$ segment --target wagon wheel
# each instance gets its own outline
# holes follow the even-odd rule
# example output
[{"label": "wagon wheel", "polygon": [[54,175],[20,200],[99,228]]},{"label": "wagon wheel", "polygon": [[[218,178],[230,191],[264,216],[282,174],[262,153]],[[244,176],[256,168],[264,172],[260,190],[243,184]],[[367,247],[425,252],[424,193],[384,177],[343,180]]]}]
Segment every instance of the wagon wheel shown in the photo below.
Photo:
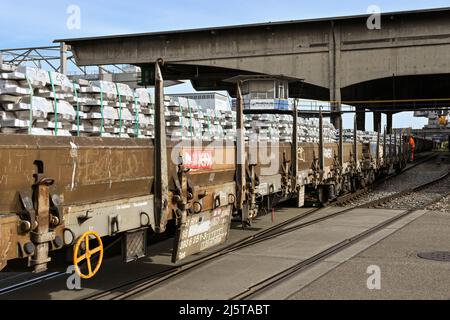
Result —
[{"label": "wagon wheel", "polygon": [[[74,248],[73,258],[73,262],[76,271],[79,276],[84,279],[91,279],[96,275],[100,268],[102,263],[103,257],[103,244],[101,239],[99,235],[94,231],[90,231],[83,234],[77,241]],[[86,261],[87,267],[87,273],[83,273],[80,268],[80,264]],[[96,240],[97,244],[96,248],[90,249],[90,239]],[[91,259],[97,254],[99,255],[96,263],[94,268],[93,268]]]}]

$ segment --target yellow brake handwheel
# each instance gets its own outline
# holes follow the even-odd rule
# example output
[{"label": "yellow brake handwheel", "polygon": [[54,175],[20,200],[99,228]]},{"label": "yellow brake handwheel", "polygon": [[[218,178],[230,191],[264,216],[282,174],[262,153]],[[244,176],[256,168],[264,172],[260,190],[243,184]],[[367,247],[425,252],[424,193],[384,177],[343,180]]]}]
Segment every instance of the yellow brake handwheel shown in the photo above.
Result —
[{"label": "yellow brake handwheel", "polygon": [[[100,236],[95,231],[91,231],[83,234],[77,241],[74,248],[73,257],[73,262],[76,271],[79,276],[83,279],[91,279],[96,275],[100,268],[102,263],[103,257],[103,244]],[[79,264],[86,261],[87,265],[88,273],[86,274],[81,271]],[[95,254],[100,254],[96,264],[94,269],[92,265],[91,259]],[[96,240],[98,244],[94,249],[91,249],[89,243],[91,238]],[[85,246],[85,250],[82,250],[81,247],[84,242]],[[85,251],[82,255],[80,251]]]}]

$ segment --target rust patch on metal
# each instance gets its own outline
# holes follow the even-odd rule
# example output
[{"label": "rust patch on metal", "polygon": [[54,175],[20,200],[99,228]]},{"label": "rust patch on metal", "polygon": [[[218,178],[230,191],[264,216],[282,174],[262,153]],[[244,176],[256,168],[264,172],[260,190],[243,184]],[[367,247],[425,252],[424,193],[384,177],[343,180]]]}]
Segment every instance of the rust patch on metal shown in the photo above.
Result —
[{"label": "rust patch on metal", "polygon": [[0,215],[0,272],[5,266],[6,268],[7,261],[18,257],[18,253],[15,249],[17,244],[17,222],[18,218],[14,215]]},{"label": "rust patch on metal", "polygon": [[44,164],[46,173],[56,180],[56,191],[65,204],[72,204],[93,203],[149,194],[153,180],[153,170],[152,157],[154,153],[152,144],[148,141],[125,139],[44,137],[0,135],[0,157],[1,161],[0,172],[0,212],[17,212],[17,190],[29,189],[33,183],[34,161],[39,160]]}]

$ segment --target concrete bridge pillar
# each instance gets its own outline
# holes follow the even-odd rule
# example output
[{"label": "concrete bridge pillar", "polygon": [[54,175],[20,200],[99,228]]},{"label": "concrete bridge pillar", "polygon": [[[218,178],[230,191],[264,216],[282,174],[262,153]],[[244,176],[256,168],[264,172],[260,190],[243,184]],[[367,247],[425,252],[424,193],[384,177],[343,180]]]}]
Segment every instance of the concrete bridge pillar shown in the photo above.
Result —
[{"label": "concrete bridge pillar", "polygon": [[364,108],[362,111],[358,111],[356,112],[357,130],[361,131],[365,131],[365,124],[366,116],[364,110]]},{"label": "concrete bridge pillar", "polygon": [[374,112],[373,115],[374,119],[373,123],[374,129],[372,129],[376,132],[378,132],[379,131],[381,127],[382,113],[380,112]]},{"label": "concrete bridge pillar", "polygon": [[341,85],[340,81],[341,77],[341,36],[339,27],[335,25],[334,21],[331,21],[331,26],[329,36],[329,41],[328,45],[329,49],[329,74],[331,109],[331,121],[335,128],[340,129],[341,122],[340,119],[342,117],[341,110]]},{"label": "concrete bridge pillar", "polygon": [[387,134],[392,134],[393,124],[393,113],[391,112],[387,113],[386,112],[387,118]]}]

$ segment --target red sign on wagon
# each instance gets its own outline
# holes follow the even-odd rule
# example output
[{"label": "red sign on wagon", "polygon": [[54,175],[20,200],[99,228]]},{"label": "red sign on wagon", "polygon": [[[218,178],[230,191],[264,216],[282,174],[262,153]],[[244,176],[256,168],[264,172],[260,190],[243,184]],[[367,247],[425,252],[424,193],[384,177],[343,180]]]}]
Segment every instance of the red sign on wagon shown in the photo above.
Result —
[{"label": "red sign on wagon", "polygon": [[209,150],[201,151],[190,151],[184,150],[183,158],[184,164],[185,167],[189,169],[195,169],[193,170],[204,169],[212,169],[213,167],[213,163],[214,155],[213,151]]}]

